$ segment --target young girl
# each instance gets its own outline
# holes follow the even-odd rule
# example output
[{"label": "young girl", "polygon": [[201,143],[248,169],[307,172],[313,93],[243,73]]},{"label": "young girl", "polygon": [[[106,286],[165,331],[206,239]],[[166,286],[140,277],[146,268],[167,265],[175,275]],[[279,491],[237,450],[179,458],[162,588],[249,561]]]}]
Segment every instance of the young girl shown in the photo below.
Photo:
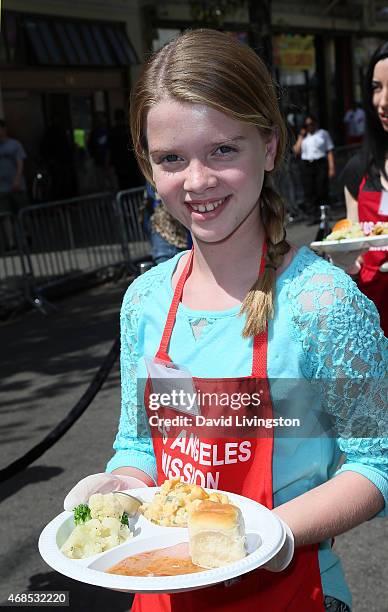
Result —
[{"label": "young girl", "polygon": [[[268,506],[284,521],[288,534],[285,555],[294,559],[278,574],[261,568],[232,583],[180,594],[136,595],[133,611],[198,610],[247,611],[349,610],[350,598],[339,560],[332,548],[332,538],[383,511],[388,494],[386,443],[382,438],[384,421],[382,381],[386,370],[386,346],[374,305],[361,294],[349,276],[305,248],[296,251],[286,240],[283,222],[283,206],[271,183],[271,173],[281,161],[285,145],[285,129],[277,102],[277,92],[264,65],[252,50],[225,34],[207,29],[185,33],[150,58],[131,100],[131,126],[136,155],[147,180],[152,181],[170,213],[192,232],[193,248],[150,270],[132,283],[125,296],[122,309],[122,413],[113,456],[104,476],[92,476],[78,484],[67,501],[69,508],[96,490],[116,490],[140,484],[150,487],[178,474],[186,481],[242,494]],[[156,357],[162,370],[170,360],[189,371],[196,391],[225,392],[230,398],[263,390],[260,416],[303,414],[303,433],[279,434],[270,429],[245,439],[234,432],[238,451],[226,452],[231,435],[204,428],[199,435],[202,457],[189,452],[184,443],[171,435],[164,437],[151,425],[149,384],[144,385]],[[324,407],[333,419],[335,434],[316,435],[314,416]],[[353,381],[369,383],[374,391],[360,395]],[[363,417],[367,417],[370,438],[364,438]],[[314,382],[302,391],[298,382]],[[339,469],[342,453],[347,457]]]},{"label": "young girl", "polygon": [[[349,161],[344,172],[345,194],[347,217],[354,222],[365,221],[388,221],[388,55],[388,43],[386,42],[375,51],[370,60],[366,74],[364,98],[366,114],[366,133],[363,150]],[[374,302],[379,311],[382,329],[388,337],[388,250],[383,248],[367,251],[356,261],[349,259],[348,270],[354,276],[361,291]]]}]

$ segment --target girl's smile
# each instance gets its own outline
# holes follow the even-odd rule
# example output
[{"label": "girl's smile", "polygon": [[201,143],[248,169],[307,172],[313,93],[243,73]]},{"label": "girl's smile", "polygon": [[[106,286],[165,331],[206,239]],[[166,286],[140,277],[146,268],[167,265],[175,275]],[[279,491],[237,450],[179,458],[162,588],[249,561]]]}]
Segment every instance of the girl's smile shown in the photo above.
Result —
[{"label": "girl's smile", "polygon": [[231,196],[227,196],[223,198],[203,200],[204,201],[190,201],[186,202],[187,205],[192,212],[192,217],[199,222],[213,219],[221,212],[229,200]]}]

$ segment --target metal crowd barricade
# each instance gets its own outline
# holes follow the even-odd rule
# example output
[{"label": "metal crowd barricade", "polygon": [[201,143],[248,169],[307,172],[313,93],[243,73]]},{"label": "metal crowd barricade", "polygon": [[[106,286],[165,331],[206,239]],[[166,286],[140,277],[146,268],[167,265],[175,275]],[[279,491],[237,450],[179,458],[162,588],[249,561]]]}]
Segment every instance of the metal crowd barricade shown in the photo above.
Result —
[{"label": "metal crowd barricade", "polygon": [[116,195],[116,203],[118,214],[120,218],[125,241],[128,246],[130,260],[135,263],[151,260],[151,245],[144,229],[141,217],[141,211],[143,206],[144,190],[144,186],[132,189],[121,191]]},{"label": "metal crowd barricade", "polygon": [[18,218],[21,234],[21,251],[25,266],[33,280],[31,290],[37,295],[54,286],[87,274],[103,271],[116,266],[130,264],[125,260],[114,198],[111,193],[99,193],[88,196],[26,207],[19,211]]},{"label": "metal crowd barricade", "polygon": [[16,308],[24,296],[28,274],[25,268],[25,263],[19,249],[20,234],[18,230],[16,217],[12,213],[2,212],[0,215],[0,311],[5,308],[10,308],[13,304]]},{"label": "metal crowd barricade", "polygon": [[0,213],[0,316],[3,309],[12,312],[13,298],[16,307],[27,301],[47,312],[51,305],[44,300],[51,289],[81,279],[90,274],[102,273],[107,276],[123,269],[132,274],[142,273],[151,263],[151,247],[140,218],[143,199],[143,187],[119,192],[116,197],[110,193],[99,193],[88,196],[30,206],[21,209],[16,217],[7,213]]}]

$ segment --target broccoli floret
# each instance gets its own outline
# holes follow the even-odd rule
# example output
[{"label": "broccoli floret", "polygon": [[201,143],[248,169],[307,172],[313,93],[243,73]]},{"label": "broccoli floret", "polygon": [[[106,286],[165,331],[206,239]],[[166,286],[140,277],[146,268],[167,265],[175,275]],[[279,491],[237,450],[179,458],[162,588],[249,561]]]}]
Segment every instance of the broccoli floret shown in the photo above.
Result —
[{"label": "broccoli floret", "polygon": [[121,519],[121,523],[129,527],[129,525],[128,514],[125,512],[123,512]]},{"label": "broccoli floret", "polygon": [[86,504],[80,504],[76,507],[75,507],[73,511],[74,515],[74,523],[77,525],[84,523],[88,521],[92,518],[91,515],[89,506]]}]

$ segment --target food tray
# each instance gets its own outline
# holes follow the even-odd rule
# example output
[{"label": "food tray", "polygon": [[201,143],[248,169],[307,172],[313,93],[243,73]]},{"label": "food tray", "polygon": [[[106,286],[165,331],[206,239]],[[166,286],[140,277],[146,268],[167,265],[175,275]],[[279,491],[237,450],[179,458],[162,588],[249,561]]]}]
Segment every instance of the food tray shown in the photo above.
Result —
[{"label": "food tray", "polygon": [[388,246],[388,235],[378,235],[376,236],[368,236],[337,240],[327,240],[316,242],[312,242],[309,247],[315,251],[329,253],[327,254],[338,252],[348,252],[371,248],[378,248]]},{"label": "food tray", "polygon": [[[81,582],[115,590],[146,593],[178,592],[201,588],[231,579],[251,571],[268,562],[282,548],[286,535],[281,522],[271,511],[249,498],[223,491],[227,494],[231,502],[239,507],[243,515],[245,523],[247,548],[248,553],[245,558],[223,567],[196,573],[164,577],[151,577],[125,576],[109,574],[104,571],[127,556],[188,541],[188,528],[164,527],[153,524],[140,514],[132,518],[130,525],[134,532],[134,536],[117,547],[94,556],[78,560],[69,559],[59,550],[74,528],[73,513],[64,511],[50,522],[41,533],[39,540],[39,552],[49,566],[61,574]],[[147,502],[151,501],[159,487],[132,489],[128,492]],[[206,489],[209,494],[215,490]]]}]

